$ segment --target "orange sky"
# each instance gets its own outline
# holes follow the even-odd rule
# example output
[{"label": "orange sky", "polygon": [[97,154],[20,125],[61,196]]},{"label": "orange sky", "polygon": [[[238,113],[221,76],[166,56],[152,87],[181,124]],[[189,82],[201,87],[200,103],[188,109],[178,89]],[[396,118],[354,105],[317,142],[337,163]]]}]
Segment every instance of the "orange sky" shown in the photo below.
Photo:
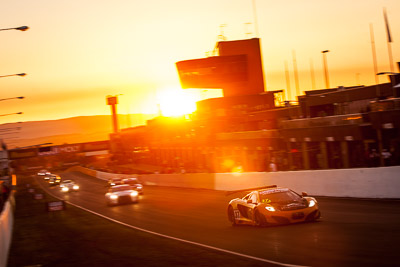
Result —
[{"label": "orange sky", "polygon": [[[31,28],[27,31],[1,31],[1,53],[0,76],[24,72],[29,75],[22,77],[9,77],[0,79],[1,98],[25,96],[24,100],[1,101],[1,114],[25,112],[21,115],[0,116],[0,124],[11,122],[53,119],[85,115],[109,114],[110,110],[106,103],[105,96],[121,94],[118,109],[120,113],[156,113],[165,89],[179,90],[179,81],[175,65],[177,61],[204,57],[213,49],[221,31],[220,25],[224,25],[223,34],[229,40],[256,37],[252,0],[148,0],[144,1],[124,0],[67,0],[25,0],[13,1],[5,0],[0,5],[1,29],[26,25]],[[394,61],[400,61],[400,0],[394,0],[323,0],[289,0],[283,1],[255,0],[259,35],[261,39],[263,60],[267,90],[286,89],[286,84],[284,63],[288,62],[291,80],[291,87],[294,92],[293,62],[292,53],[296,53],[301,91],[311,89],[310,61],[313,62],[317,88],[324,88],[323,70],[321,50],[331,50],[327,55],[331,87],[356,85],[358,81],[366,85],[374,83],[370,33],[371,22],[374,30],[379,71],[389,71],[388,53],[383,15],[383,7],[387,9],[393,42],[392,47]],[[190,90],[197,99],[221,95],[219,90],[212,91]],[[387,77],[381,77],[381,82],[387,82]]]}]

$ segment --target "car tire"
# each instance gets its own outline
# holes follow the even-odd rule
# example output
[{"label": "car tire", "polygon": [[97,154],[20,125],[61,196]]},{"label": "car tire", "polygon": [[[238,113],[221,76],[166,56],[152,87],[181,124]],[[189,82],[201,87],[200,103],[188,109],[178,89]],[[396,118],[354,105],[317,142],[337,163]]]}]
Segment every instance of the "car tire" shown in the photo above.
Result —
[{"label": "car tire", "polygon": [[261,226],[259,227],[266,226],[267,222],[265,218],[265,216],[264,216],[257,210],[255,210],[254,217],[254,225],[257,226]]},{"label": "car tire", "polygon": [[229,206],[228,211],[228,220],[231,222],[232,226],[236,226],[237,225],[236,222],[234,214],[233,207],[231,206]]}]

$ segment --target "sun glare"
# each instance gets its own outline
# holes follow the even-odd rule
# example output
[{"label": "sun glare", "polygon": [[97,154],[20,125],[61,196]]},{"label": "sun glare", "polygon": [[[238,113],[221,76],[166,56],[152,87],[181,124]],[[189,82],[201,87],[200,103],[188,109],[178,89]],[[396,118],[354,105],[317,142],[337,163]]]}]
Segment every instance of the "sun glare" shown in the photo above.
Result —
[{"label": "sun glare", "polygon": [[157,94],[158,102],[161,112],[163,116],[180,116],[194,112],[196,109],[196,98],[191,92],[180,89],[175,89],[167,88],[169,89],[164,89]]}]

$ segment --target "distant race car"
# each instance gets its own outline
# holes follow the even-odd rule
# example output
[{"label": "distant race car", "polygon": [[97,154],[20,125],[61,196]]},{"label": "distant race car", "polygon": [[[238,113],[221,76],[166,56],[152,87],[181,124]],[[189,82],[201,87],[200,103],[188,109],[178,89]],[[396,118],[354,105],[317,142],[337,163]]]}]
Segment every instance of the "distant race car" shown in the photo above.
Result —
[{"label": "distant race car", "polygon": [[61,181],[61,177],[58,175],[53,174],[48,176],[49,177],[48,181],[50,186],[59,185]]},{"label": "distant race car", "polygon": [[70,180],[65,180],[60,183],[60,185],[61,191],[66,193],[69,192],[75,191],[79,191],[80,187],[74,181]]},{"label": "distant race car", "polygon": [[51,179],[49,178],[53,176],[51,175],[54,175],[49,172],[48,172],[44,175],[40,177],[43,177],[44,180],[48,180]]},{"label": "distant race car", "polygon": [[143,194],[143,186],[137,178],[125,178],[123,179],[122,180],[122,184],[127,184],[131,186],[134,190],[138,191],[139,194]]},{"label": "distant race car", "polygon": [[106,202],[108,206],[109,206],[128,203],[137,203],[139,199],[138,196],[138,191],[134,190],[134,188],[129,185],[125,184],[121,185],[112,186],[105,195]]},{"label": "distant race car", "polygon": [[118,177],[113,178],[109,179],[108,184],[110,186],[121,185],[122,183],[122,178]]},{"label": "distant race car", "polygon": [[242,191],[252,191],[242,198],[236,198],[230,201],[228,207],[228,218],[232,225],[240,225],[242,224],[260,226],[287,224],[309,221],[314,221],[320,218],[321,214],[319,210],[318,204],[316,199],[308,196],[304,192],[300,195],[292,190],[274,185],[261,188],[256,188]]},{"label": "distant race car", "polygon": [[46,174],[50,174],[50,172],[49,172],[45,169],[40,170],[37,174],[39,176],[45,176]]}]

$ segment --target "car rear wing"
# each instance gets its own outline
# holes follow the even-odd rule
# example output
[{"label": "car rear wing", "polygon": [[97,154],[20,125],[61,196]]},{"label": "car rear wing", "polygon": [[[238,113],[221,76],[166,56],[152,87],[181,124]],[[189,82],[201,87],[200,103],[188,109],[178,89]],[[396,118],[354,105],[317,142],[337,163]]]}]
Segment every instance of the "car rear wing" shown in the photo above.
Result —
[{"label": "car rear wing", "polygon": [[250,191],[265,189],[272,188],[277,188],[277,185],[271,185],[267,186],[252,188],[238,190],[228,191],[225,193],[226,196],[236,193]]}]

